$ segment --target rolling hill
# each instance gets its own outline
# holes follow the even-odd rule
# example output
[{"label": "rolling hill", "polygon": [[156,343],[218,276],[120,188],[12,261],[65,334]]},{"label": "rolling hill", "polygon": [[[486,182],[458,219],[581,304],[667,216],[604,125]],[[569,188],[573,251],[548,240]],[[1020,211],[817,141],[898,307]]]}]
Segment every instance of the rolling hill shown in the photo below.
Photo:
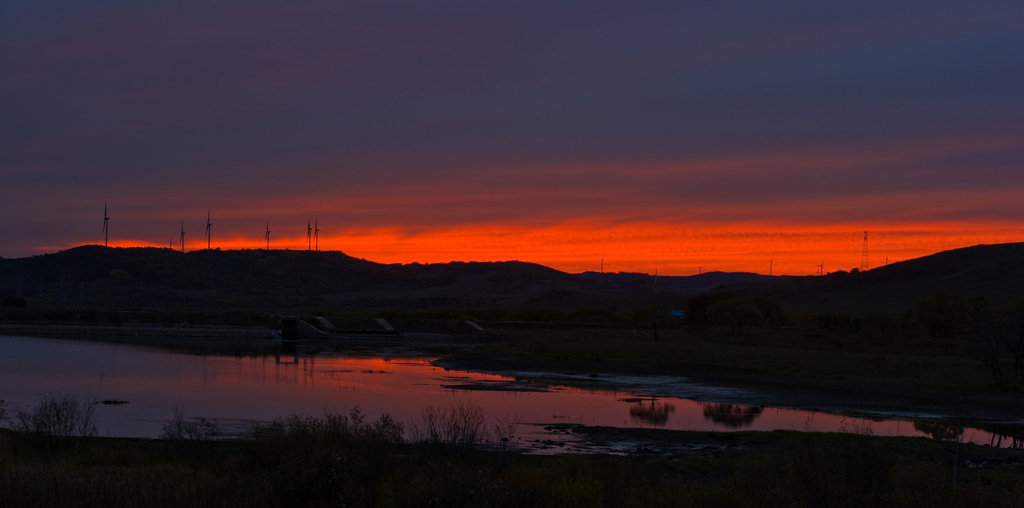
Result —
[{"label": "rolling hill", "polygon": [[747,295],[768,298],[780,304],[787,313],[829,313],[838,314],[901,313],[912,308],[922,298],[940,291],[958,292],[968,296],[981,296],[1001,304],[1024,296],[1024,242],[992,245],[982,245],[946,251],[915,259],[899,262],[858,273],[837,272],[822,276],[789,277],[732,286],[727,288]]},{"label": "rolling hill", "polygon": [[339,252],[275,250],[204,250],[185,253],[163,248],[110,248],[88,245],[56,253],[25,258],[0,260],[0,296],[14,295],[42,304],[73,304],[93,306],[176,307],[265,307],[302,304],[412,305],[489,303],[503,299],[522,300],[552,291],[581,291],[596,284],[541,265],[514,261],[509,262],[385,265],[351,257]]},{"label": "rolling hill", "polygon": [[109,248],[87,245],[52,254],[14,259],[0,259],[0,296],[22,296],[33,305],[57,304],[120,307],[237,308],[326,305],[430,307],[476,305],[520,306],[560,310],[635,308],[658,303],[681,307],[690,293],[725,289],[778,302],[787,313],[830,313],[834,314],[901,313],[913,307],[920,299],[939,291],[952,291],[1002,302],[1024,297],[1024,243],[970,246],[856,273],[838,272],[823,276],[773,277],[749,273],[709,273],[687,277],[653,276],[635,273],[586,273],[573,275],[532,263],[518,262],[457,262],[437,264],[385,265],[333,252],[277,250],[204,250],[185,253],[163,248]]}]

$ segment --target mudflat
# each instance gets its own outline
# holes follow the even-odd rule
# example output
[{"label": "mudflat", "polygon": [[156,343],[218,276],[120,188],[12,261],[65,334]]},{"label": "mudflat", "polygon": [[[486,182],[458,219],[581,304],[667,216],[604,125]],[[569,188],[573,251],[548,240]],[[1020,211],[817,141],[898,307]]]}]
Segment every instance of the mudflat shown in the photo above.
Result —
[{"label": "mudflat", "polygon": [[[642,384],[634,387],[660,395],[747,405],[784,407],[852,414],[939,418],[957,418],[1011,424],[1024,423],[1024,393],[1011,387],[991,383],[983,366],[967,350],[972,345],[950,340],[935,348],[935,342],[914,336],[898,344],[880,344],[871,338],[808,338],[798,330],[765,332],[745,336],[701,335],[678,330],[662,330],[658,337],[618,332],[552,330],[505,336],[478,347],[444,356],[436,364],[451,368],[492,372],[573,385],[598,387],[611,384]],[[646,380],[652,377],[659,378],[654,384]]]}]

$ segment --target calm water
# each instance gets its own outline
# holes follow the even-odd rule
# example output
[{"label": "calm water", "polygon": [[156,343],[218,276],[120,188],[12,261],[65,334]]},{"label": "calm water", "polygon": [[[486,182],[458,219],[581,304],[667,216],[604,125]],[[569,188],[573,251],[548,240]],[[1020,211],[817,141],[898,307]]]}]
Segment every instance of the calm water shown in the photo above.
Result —
[{"label": "calm water", "polygon": [[[867,431],[880,436],[926,436],[913,422],[865,420],[819,412],[727,405],[672,398],[652,399],[641,393],[515,383],[513,378],[498,375],[451,371],[430,365],[430,359],[329,357],[301,358],[198,356],[122,345],[66,340],[0,336],[0,398],[28,409],[44,391],[69,392],[105,399],[126,400],[129,404],[100,406],[100,432],[104,435],[131,437],[156,437],[176,404],[183,406],[186,416],[215,418],[230,431],[244,428],[249,422],[293,414],[319,415],[325,411],[342,412],[358,406],[371,420],[384,412],[405,423],[417,421],[423,406],[444,405],[456,400],[470,400],[490,415],[520,414],[525,422],[517,434],[531,440],[556,438],[542,429],[545,424],[560,423],[693,430],[734,431],[738,430]],[[970,442],[1008,446],[1010,441],[977,429],[966,429],[965,438]],[[501,391],[493,388],[511,384],[524,391]],[[454,386],[491,389],[453,389]]]}]

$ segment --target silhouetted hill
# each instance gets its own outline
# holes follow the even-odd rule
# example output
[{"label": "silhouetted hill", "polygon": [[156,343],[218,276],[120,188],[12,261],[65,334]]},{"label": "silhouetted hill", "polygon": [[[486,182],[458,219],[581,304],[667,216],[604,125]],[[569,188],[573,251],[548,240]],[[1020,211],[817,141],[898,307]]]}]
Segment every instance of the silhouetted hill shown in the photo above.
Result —
[{"label": "silhouetted hill", "polygon": [[901,313],[914,307],[919,300],[938,291],[950,291],[972,296],[982,296],[997,302],[1005,302],[1024,296],[1024,242],[992,245],[982,245],[952,250],[876,268],[861,273],[837,272],[822,276],[792,277],[769,281],[735,286],[728,288],[756,296],[766,297],[776,301],[789,313],[813,313],[864,314],[874,312]]},{"label": "silhouetted hill", "polygon": [[130,306],[199,306],[210,307],[304,305],[323,303],[376,304],[404,304],[411,305],[488,303],[503,298],[523,299],[553,291],[576,291],[593,284],[557,270],[530,263],[509,262],[385,265],[351,257],[339,252],[272,250],[204,250],[185,253],[163,248],[110,248],[88,245],[56,253],[25,258],[0,260],[0,295],[20,295],[32,302]]},{"label": "silhouetted hill", "polygon": [[777,301],[789,313],[867,314],[872,312],[901,313],[913,307],[920,299],[939,291],[952,291],[1002,302],[1024,296],[1024,243],[978,246],[944,252],[859,273],[839,272],[820,277],[773,277],[749,273],[710,273],[686,277],[660,276],[656,286],[651,275],[630,273],[605,274],[590,272],[572,275],[533,263],[507,262],[384,265],[334,252],[275,250],[204,250],[185,253],[163,248],[108,248],[90,245],[51,254],[15,259],[0,259],[0,296],[23,296],[31,306],[59,304],[145,308],[162,307],[224,308],[335,305],[424,307],[472,305],[508,305],[560,310],[634,308],[655,304],[685,305],[686,294],[723,288]]}]

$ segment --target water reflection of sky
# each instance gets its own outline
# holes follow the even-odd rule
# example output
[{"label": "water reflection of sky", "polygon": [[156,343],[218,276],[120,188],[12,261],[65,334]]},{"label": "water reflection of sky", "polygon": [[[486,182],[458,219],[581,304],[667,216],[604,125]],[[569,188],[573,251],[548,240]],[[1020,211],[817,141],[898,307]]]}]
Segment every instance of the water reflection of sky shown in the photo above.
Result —
[{"label": "water reflection of sky", "polygon": [[[25,406],[31,405],[44,390],[90,394],[102,399],[127,400],[129,404],[102,407],[101,433],[117,436],[155,437],[175,404],[182,404],[187,415],[220,419],[229,422],[264,420],[293,413],[315,415],[327,411],[347,411],[357,406],[372,419],[383,412],[406,422],[418,419],[423,406],[447,404],[454,399],[468,399],[478,404],[490,415],[520,414],[526,423],[575,423],[610,426],[722,431],[749,430],[849,431],[886,436],[946,436],[950,429],[899,421],[871,421],[823,413],[698,402],[684,399],[647,397],[633,393],[552,386],[545,390],[499,375],[450,371],[431,365],[429,359],[249,357],[195,356],[121,345],[78,341],[0,336],[0,399]],[[971,442],[990,443],[991,434],[967,428],[965,436]],[[527,391],[494,390],[512,384]],[[462,386],[457,391],[444,386]]]}]

